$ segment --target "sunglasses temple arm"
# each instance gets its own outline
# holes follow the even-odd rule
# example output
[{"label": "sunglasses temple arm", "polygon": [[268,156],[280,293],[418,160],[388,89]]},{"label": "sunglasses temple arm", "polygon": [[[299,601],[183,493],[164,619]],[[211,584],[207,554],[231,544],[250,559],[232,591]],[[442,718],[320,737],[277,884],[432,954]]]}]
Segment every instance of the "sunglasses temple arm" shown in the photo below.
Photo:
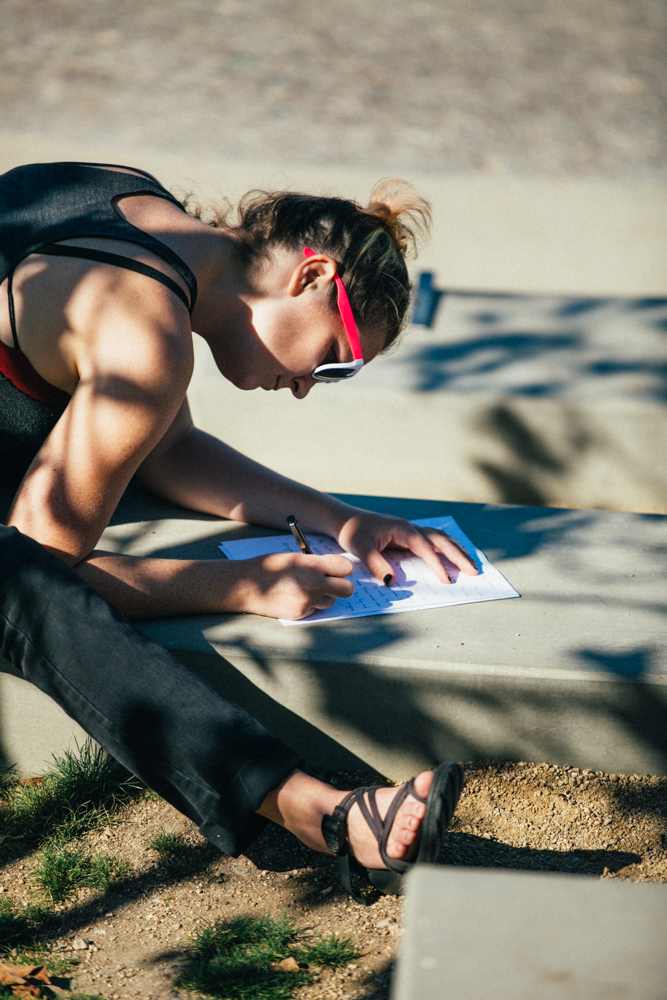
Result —
[{"label": "sunglasses temple arm", "polygon": [[363,355],[356,325],[345,287],[340,277],[336,273],[335,278],[337,289],[337,300],[338,306],[347,334],[352,351],[353,360],[363,360]]}]

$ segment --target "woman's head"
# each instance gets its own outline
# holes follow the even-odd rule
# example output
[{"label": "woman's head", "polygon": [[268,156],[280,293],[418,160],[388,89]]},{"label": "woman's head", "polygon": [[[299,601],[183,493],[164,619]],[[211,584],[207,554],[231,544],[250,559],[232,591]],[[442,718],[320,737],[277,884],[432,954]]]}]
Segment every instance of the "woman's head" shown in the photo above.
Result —
[{"label": "woman's head", "polygon": [[[296,251],[301,254],[305,246],[334,260],[350,301],[356,320],[360,327],[384,331],[383,351],[395,342],[405,322],[409,305],[411,286],[405,261],[408,252],[416,253],[417,238],[428,233],[431,216],[428,202],[416,195],[411,186],[400,180],[385,180],[375,186],[368,207],[346,199],[287,192],[250,191],[240,202],[234,220],[231,209],[215,212],[207,221],[230,232],[235,238],[250,266],[259,265],[277,251]],[[201,208],[186,205],[187,209],[200,218],[203,214]],[[331,283],[332,307],[335,308],[335,284]]]}]

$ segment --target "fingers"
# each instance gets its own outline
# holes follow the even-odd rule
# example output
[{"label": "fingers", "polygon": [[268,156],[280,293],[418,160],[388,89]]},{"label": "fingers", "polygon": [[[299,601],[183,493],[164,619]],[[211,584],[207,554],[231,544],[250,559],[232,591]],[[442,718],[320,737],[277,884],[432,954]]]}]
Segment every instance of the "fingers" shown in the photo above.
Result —
[{"label": "fingers", "polygon": [[390,564],[378,549],[372,549],[364,555],[364,561],[375,578],[387,586],[391,586],[394,582],[394,572]]},{"label": "fingers", "polygon": [[449,561],[467,575],[478,575],[479,570],[475,563],[461,545],[442,532],[431,529],[423,529],[424,534],[432,546],[439,552],[446,556]]},{"label": "fingers", "polygon": [[[311,605],[307,611],[307,615],[316,610],[325,610],[331,608],[337,599],[348,599],[354,594],[354,586],[352,581],[342,576],[329,575],[322,572],[321,564],[317,569],[316,575],[303,586],[304,591],[309,594]],[[352,571],[352,565],[349,560],[335,556],[330,558],[346,563],[351,569],[338,567],[340,572],[348,573]],[[319,563],[325,557],[316,557]]]},{"label": "fingers", "polygon": [[[469,575],[477,575],[479,571],[472,560],[460,545],[443,533],[432,529],[426,529],[422,531],[415,530],[407,531],[402,538],[396,537],[392,540],[394,545],[406,548],[424,560],[442,583],[449,584],[451,580],[440,556],[445,556],[452,565]],[[377,580],[391,587],[395,582],[394,572],[389,561],[376,549],[371,549],[359,554]]]},{"label": "fingers", "polygon": [[[387,547],[406,548],[422,558],[436,575],[442,583],[451,583],[441,560],[428,540],[416,530],[411,530],[392,537]],[[392,586],[395,582],[395,575],[392,566],[377,548],[363,549],[358,548],[357,553],[367,566],[375,578],[386,586]]]},{"label": "fingers", "polygon": [[442,583],[450,584],[451,580],[446,569],[430,541],[419,532],[415,532],[409,536],[407,540],[409,549],[417,555],[421,557]]},{"label": "fingers", "polygon": [[351,597],[354,592],[354,585],[351,580],[337,577],[326,577],[322,583],[321,588],[324,594],[335,599],[341,598],[344,599]]},{"label": "fingers", "polygon": [[351,560],[344,556],[340,555],[323,555],[321,556],[307,556],[303,558],[306,560],[313,560],[313,566],[319,571],[330,577],[344,577],[348,576],[353,572],[354,566]]}]

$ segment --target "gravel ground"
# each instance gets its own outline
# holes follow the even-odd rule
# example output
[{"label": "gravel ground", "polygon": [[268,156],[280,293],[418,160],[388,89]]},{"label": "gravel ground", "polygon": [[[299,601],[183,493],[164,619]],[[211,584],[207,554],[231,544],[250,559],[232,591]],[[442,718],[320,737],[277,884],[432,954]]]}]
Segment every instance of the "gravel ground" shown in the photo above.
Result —
[{"label": "gravel ground", "polygon": [[[217,853],[177,811],[148,794],[125,808],[113,825],[85,839],[93,850],[112,853],[130,863],[133,873],[121,889],[103,896],[84,890],[77,899],[60,907],[57,917],[43,928],[57,951],[79,959],[73,986],[108,999],[140,997],[144,1000],[173,1000],[181,995],[170,982],[185,959],[188,934],[209,921],[244,914],[289,913],[306,936],[319,931],[352,937],[360,956],[340,973],[322,971],[317,982],[296,993],[297,1000],[388,999],[395,953],[401,937],[401,900],[375,895],[367,908],[352,902],[337,888],[334,859],[310,852],[289,835],[272,826],[243,857],[232,859]],[[577,873],[603,878],[667,882],[667,778],[610,775],[540,764],[477,763],[467,766],[467,783],[440,861],[447,864]],[[31,897],[32,857],[8,858],[0,877],[1,891],[23,903]],[[146,846],[159,829],[177,833],[188,848],[180,859],[165,861]],[[367,782],[368,774],[326,776],[341,788]]]},{"label": "gravel ground", "polygon": [[383,172],[502,172],[551,175],[665,175],[667,156],[665,47],[667,10],[663,0],[415,0],[335,0],[323,5],[306,0],[143,0],[51,0],[3,0],[0,24],[0,128],[92,141],[104,138],[168,149],[182,147],[227,157],[302,163],[369,165]]}]

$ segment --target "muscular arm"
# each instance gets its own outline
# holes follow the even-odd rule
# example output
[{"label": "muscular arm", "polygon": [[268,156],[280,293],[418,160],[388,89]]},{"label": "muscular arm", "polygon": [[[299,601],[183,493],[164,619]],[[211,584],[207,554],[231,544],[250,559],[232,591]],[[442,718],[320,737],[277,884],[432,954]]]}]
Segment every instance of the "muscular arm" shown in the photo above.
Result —
[{"label": "muscular arm", "polygon": [[185,400],[172,426],[141,466],[139,476],[146,485],[165,498],[188,508],[227,518],[284,529],[287,514],[294,513],[305,528],[336,536],[350,513],[350,507],[336,499],[280,475],[245,456],[216,438],[194,427],[187,402]]},{"label": "muscular arm", "polygon": [[[8,522],[52,550],[129,617],[141,618],[180,614],[250,610],[275,616],[300,617],[351,593],[351,584],[342,578],[352,570],[349,561],[340,557],[322,558],[285,554],[245,562],[139,559],[95,551],[95,547],[132,475],[146,459],[145,478],[163,494],[202,510],[245,517],[239,505],[244,489],[254,489],[250,482],[230,486],[238,473],[233,461],[224,468],[219,455],[236,453],[204,435],[201,439],[220,452],[200,449],[187,463],[191,424],[187,407],[182,405],[192,369],[191,335],[185,312],[149,280],[140,297],[125,296],[126,308],[116,305],[119,296],[104,295],[106,288],[92,288],[89,300],[113,302],[103,310],[95,308],[89,322],[79,317],[79,325],[92,331],[77,361],[79,381],[69,406],[33,462],[15,500]],[[125,285],[135,277],[120,276]]]}]

